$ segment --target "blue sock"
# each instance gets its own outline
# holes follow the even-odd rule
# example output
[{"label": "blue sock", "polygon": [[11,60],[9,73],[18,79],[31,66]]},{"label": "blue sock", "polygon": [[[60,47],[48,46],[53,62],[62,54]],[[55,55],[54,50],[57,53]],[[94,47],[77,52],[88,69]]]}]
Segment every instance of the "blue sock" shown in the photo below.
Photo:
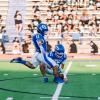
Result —
[{"label": "blue sock", "polygon": [[43,79],[43,82],[46,83],[48,82],[48,77],[45,76]]},{"label": "blue sock", "polygon": [[27,61],[23,60],[21,60],[20,63],[25,65]]}]

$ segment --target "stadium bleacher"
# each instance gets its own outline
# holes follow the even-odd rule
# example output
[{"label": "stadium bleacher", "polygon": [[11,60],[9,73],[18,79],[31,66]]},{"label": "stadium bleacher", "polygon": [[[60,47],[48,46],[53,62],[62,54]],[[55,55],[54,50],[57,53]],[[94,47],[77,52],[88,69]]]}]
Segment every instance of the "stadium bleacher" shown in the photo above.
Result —
[{"label": "stadium bleacher", "polygon": [[[63,44],[64,42],[66,48],[68,44],[66,41],[70,40],[75,34],[73,33],[77,33],[80,34],[80,37],[82,40],[83,41],[81,45],[80,44],[77,44],[79,51],[78,53],[82,52],[85,53],[89,53],[90,49],[90,46],[88,45],[84,46],[84,42],[88,40],[93,40],[97,43],[100,38],[100,13],[98,13],[100,10],[99,3],[100,5],[99,0],[96,2],[92,0],[86,0],[86,2],[74,2],[77,0],[67,0],[69,1],[63,0],[26,0],[25,3],[25,7],[22,9],[20,11],[24,13],[22,13],[24,19],[23,30],[23,35],[28,30],[28,26],[29,24],[33,26],[33,30],[36,29],[36,25],[41,21],[47,23],[47,24],[49,27],[49,32],[47,37],[48,37],[51,42],[53,36],[53,41],[55,38],[55,43],[60,37],[62,40],[62,34],[63,36]],[[3,21],[2,25],[5,26],[6,26],[7,22],[7,17],[9,6],[9,1],[11,0],[0,0],[0,14],[2,15]],[[20,3],[18,0],[19,7],[17,4],[18,9],[19,11],[21,1]],[[7,34],[9,38],[11,34],[11,33],[8,32]],[[6,46],[7,51],[12,51],[7,48],[10,46]],[[13,37],[16,37],[15,33],[15,29],[14,32]],[[10,43],[6,43],[6,45],[10,45]],[[82,46],[83,51],[80,51],[81,49]],[[88,23],[85,23],[85,21],[88,21]],[[13,25],[11,28],[14,27],[14,22]],[[32,45],[30,47],[33,45],[31,43],[28,45]],[[31,52],[33,48],[33,46],[32,49],[29,51]],[[33,19],[34,21],[34,22],[32,21]],[[23,39],[25,38],[23,37],[22,37]],[[38,10],[37,8],[38,5]],[[94,16],[95,18],[92,17]],[[71,35],[74,34],[73,36]],[[51,44],[52,46],[52,41]],[[15,13],[14,11],[13,13]],[[13,18],[13,16],[11,17]],[[11,19],[13,20],[15,19]],[[10,39],[12,39],[11,37]],[[24,9],[24,12],[23,11]],[[76,37],[77,39],[77,36]],[[80,42],[80,39],[79,40]],[[100,50],[99,51],[100,53]]]}]

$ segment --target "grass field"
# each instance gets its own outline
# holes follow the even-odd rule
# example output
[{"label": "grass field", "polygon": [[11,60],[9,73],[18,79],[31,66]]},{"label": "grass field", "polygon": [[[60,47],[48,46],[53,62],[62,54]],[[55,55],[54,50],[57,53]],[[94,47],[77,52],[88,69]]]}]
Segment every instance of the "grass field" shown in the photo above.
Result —
[{"label": "grass field", "polygon": [[[16,63],[11,64],[8,62],[1,61],[0,64],[0,100],[7,100],[8,97],[13,97],[13,100],[51,100],[51,98],[53,95],[56,89],[57,84],[53,83],[53,78],[52,76],[48,76],[49,78],[49,82],[47,83],[43,83],[42,81],[42,77],[38,68],[34,70],[29,69],[24,66],[20,64],[14,64]],[[88,61],[74,61],[72,62],[72,66],[68,73],[68,77],[69,81],[68,83],[64,84],[60,95],[59,100],[98,100],[98,97],[100,97],[100,62],[98,61],[90,61],[86,60]],[[69,62],[67,62],[66,65],[67,66]],[[44,98],[45,97],[47,98]]]}]

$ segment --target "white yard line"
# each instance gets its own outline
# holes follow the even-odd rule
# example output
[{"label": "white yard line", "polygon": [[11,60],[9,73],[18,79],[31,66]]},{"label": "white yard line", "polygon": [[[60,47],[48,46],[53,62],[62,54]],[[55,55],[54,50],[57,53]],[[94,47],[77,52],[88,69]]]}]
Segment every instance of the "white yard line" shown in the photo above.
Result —
[{"label": "white yard line", "polygon": [[[58,100],[60,94],[63,86],[64,84],[65,83],[61,83],[59,84],[58,84],[55,92],[54,95],[53,95],[51,100]],[[71,67],[72,63],[72,61],[70,62],[69,63],[64,72],[64,76],[66,76],[68,73]]]}]

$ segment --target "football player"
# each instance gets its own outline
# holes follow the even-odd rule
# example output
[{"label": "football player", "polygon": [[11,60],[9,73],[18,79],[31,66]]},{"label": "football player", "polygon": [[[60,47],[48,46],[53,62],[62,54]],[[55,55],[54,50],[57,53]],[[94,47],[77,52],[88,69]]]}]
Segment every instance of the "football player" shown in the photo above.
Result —
[{"label": "football player", "polygon": [[[58,65],[57,68],[58,66],[58,72],[60,77],[66,81],[68,80],[64,77],[62,69],[63,69],[67,59],[67,55],[65,54],[65,50],[63,45],[61,44],[59,44],[55,46],[55,48],[54,52],[52,52],[48,53],[48,56],[54,60]],[[40,70],[44,72],[42,72],[41,72],[44,77],[46,74],[46,73],[52,75],[53,75],[53,70],[48,66],[44,66],[46,65],[42,66],[41,67],[41,68],[44,67],[43,70]],[[44,70],[45,70],[46,71],[44,71]]]},{"label": "football player", "polygon": [[[43,64],[49,66],[51,69],[52,67],[54,78],[54,82],[57,83],[62,83],[65,81],[63,79],[59,77],[58,70],[58,68],[56,62],[48,56],[47,51],[46,42],[45,35],[47,31],[48,33],[48,26],[46,24],[42,23],[40,23],[37,27],[37,31],[38,33],[34,35],[33,36],[32,40],[35,48],[35,53],[32,59],[32,63],[31,63],[28,61],[24,60],[20,57],[16,58],[11,60],[11,62],[14,62],[23,64],[32,69],[36,68],[38,65],[42,65]],[[44,78],[45,82],[48,82],[48,78],[46,77]]]}]

